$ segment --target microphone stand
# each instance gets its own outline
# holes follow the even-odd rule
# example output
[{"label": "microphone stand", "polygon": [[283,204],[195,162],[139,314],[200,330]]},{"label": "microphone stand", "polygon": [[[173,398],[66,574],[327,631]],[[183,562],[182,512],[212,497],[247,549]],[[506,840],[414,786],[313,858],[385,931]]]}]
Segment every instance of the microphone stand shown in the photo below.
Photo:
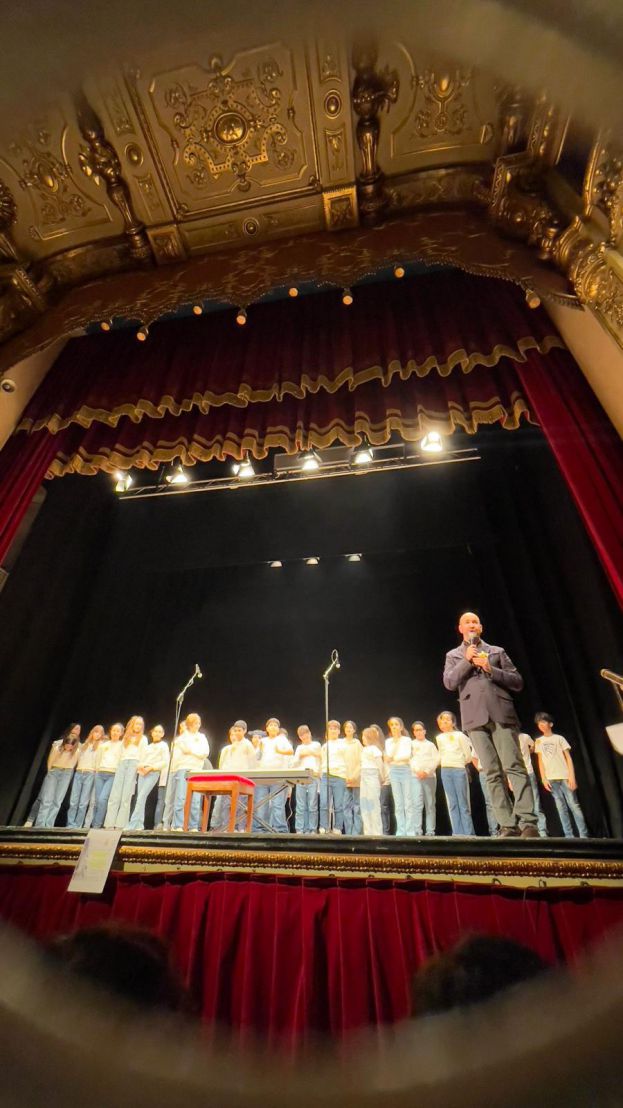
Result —
[{"label": "microphone stand", "polygon": [[182,689],[178,694],[176,700],[175,721],[172,739],[172,745],[177,736],[178,729],[182,706],[187,690],[193,685],[195,680],[199,675],[197,668],[196,666],[193,674]]},{"label": "microphone stand", "polygon": [[334,669],[340,669],[340,664],[337,650],[333,650],[330,664],[323,674],[324,688],[325,714],[325,737],[326,759],[326,800],[328,827],[327,829],[329,833],[333,830],[332,825],[332,821],[334,814],[331,809],[329,750],[328,728],[329,716],[329,685],[330,677]]}]

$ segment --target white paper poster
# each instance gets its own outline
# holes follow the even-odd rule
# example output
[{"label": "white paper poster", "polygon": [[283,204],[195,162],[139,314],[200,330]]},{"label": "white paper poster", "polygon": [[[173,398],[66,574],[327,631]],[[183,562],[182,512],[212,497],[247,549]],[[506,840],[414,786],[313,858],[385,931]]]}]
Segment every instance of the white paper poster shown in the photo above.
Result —
[{"label": "white paper poster", "polygon": [[100,894],[103,890],[117,850],[122,831],[121,829],[91,829],[87,834],[78,860],[68,887],[68,892],[91,893]]}]

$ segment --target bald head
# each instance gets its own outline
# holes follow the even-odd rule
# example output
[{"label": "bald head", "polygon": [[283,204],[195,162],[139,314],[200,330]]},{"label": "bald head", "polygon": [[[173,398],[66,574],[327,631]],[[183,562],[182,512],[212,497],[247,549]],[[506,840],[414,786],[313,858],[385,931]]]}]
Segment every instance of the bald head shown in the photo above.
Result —
[{"label": "bald head", "polygon": [[458,629],[464,641],[467,642],[471,636],[475,635],[479,638],[481,636],[483,628],[479,618],[476,613],[468,611],[462,614],[459,621]]}]

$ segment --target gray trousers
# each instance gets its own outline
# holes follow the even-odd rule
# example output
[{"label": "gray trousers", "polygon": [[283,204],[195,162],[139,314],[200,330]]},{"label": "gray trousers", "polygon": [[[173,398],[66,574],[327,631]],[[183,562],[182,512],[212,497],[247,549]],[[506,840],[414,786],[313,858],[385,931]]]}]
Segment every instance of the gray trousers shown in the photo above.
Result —
[{"label": "gray trousers", "polygon": [[[535,814],[532,790],[519,745],[517,733],[508,727],[496,722],[490,722],[484,727],[469,731],[469,736],[484,771],[494,813],[500,827],[515,827],[517,822],[522,829],[527,826],[536,826],[537,818]],[[506,777],[510,780],[513,792],[512,804],[506,787]]]}]

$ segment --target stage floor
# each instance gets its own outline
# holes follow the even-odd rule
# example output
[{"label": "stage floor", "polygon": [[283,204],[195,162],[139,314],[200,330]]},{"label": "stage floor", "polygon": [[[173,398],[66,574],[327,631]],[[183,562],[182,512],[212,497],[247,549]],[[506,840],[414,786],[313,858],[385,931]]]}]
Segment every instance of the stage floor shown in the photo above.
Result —
[{"label": "stage floor", "polygon": [[[453,880],[483,883],[499,882],[534,886],[535,882],[551,884],[602,883],[623,885],[623,841],[611,839],[507,839],[442,837],[404,838],[390,837],[374,838],[337,835],[270,835],[143,831],[123,834],[113,868],[117,871],[196,871],[351,878]],[[60,828],[48,830],[0,827],[0,865],[54,864],[71,869],[78,858],[86,832]]]}]

